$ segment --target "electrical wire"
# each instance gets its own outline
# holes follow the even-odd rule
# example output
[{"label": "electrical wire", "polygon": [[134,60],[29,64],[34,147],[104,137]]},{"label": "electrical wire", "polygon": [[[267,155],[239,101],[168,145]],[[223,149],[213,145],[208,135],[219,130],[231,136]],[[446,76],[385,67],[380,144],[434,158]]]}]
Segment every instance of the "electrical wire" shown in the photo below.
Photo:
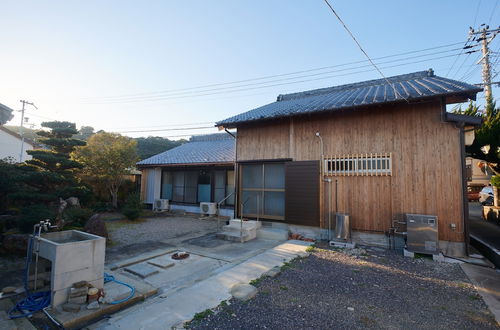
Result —
[{"label": "electrical wire", "polygon": [[[298,79],[319,76],[332,73],[348,71],[366,67],[371,67],[371,63],[366,65],[358,66],[354,67],[322,72],[291,77],[276,79],[272,80],[268,80],[264,82],[257,82],[245,84],[236,85],[228,87],[221,87],[206,89],[188,91],[172,93],[163,95],[149,96],[147,97],[143,96],[139,96],[129,97],[117,99],[113,99],[105,100],[110,102],[119,101],[126,101],[150,99],[154,99],[166,97],[171,97],[184,95],[189,94],[194,94],[224,90],[229,90],[237,88],[247,87],[271,83]],[[434,55],[452,52],[453,51],[461,50],[463,48],[455,48],[449,50],[414,56],[402,58],[394,60],[377,63],[380,64],[387,64]],[[345,64],[341,64],[336,66],[337,67],[345,66]]]},{"label": "electrical wire", "polygon": [[[294,75],[338,67],[364,63],[369,61],[367,60],[361,60],[337,65],[327,66],[292,72],[274,75],[270,75],[259,77],[227,82],[203,85],[192,87],[166,90],[151,92],[118,95],[112,96],[88,97],[82,99],[82,100],[86,99],[90,100],[95,99],[106,99],[127,98],[135,96],[144,96],[160,94],[168,94],[178,92],[218,86],[230,85],[260,80],[266,80],[272,78]],[[375,58],[373,60],[379,60],[422,52],[454,46],[464,43],[462,42],[457,42],[444,45],[431,47],[423,49],[410,51],[401,53],[383,56]]]},{"label": "electrical wire", "polygon": [[[309,79],[305,79],[296,81],[265,85],[247,88],[243,88],[213,92],[196,94],[194,95],[167,96],[163,97],[158,97],[149,99],[133,100],[102,102],[93,102],[77,103],[80,104],[119,104],[138,103],[153,102],[177,99],[181,99],[215,95],[239,92],[287,85],[296,84],[313,81],[322,80],[344,76],[348,76],[361,73],[376,71],[376,69],[369,69],[367,70],[363,70],[334,75]],[[447,58],[455,56],[457,55],[455,54],[438,57],[394,65],[384,66],[383,69],[391,68],[403,66]]]},{"label": "electrical wire", "polygon": [[348,33],[357,45],[363,54],[365,55],[372,65],[386,81],[392,88],[396,96],[399,96],[404,99],[408,102],[408,100],[403,96],[399,94],[393,84],[391,84],[387,78],[382,72],[379,68],[372,60],[352,33],[340,17],[336,12],[331,5],[328,0],[324,0],[324,1],[328,6],[332,12],[343,26],[344,28]]}]

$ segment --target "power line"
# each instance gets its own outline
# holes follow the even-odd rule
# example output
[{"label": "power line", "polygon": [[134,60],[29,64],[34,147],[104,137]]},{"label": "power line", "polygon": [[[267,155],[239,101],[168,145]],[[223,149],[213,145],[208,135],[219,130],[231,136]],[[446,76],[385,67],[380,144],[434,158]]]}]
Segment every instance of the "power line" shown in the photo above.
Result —
[{"label": "power line", "polygon": [[[187,91],[172,93],[166,95],[148,96],[139,96],[116,99],[112,100],[112,99],[101,101],[104,103],[110,103],[120,101],[127,101],[153,99],[176,96],[194,94],[224,90],[228,90],[245,87],[254,86],[276,82],[293,80],[303,78],[319,76],[332,73],[354,70],[365,67],[371,67],[371,64],[347,68],[328,71],[316,73],[284,78],[251,83],[226,87],[221,87],[208,89]],[[397,62],[429,56],[452,52],[463,48],[456,48],[448,50],[426,54],[407,57],[378,63],[378,65]],[[340,64],[332,67],[339,67],[351,64]],[[87,103],[93,103],[91,100]],[[367,62],[366,60],[361,62]]]},{"label": "power line", "polygon": [[[213,92],[190,95],[170,96],[158,97],[146,99],[134,100],[117,101],[99,102],[86,102],[80,104],[114,104],[137,103],[151,102],[160,101],[198,97],[216,95],[260,89],[273,87],[307,82],[328,79],[337,77],[346,76],[362,73],[376,71],[376,69],[369,69],[367,70],[361,70],[342,74],[332,75],[317,78],[307,79],[289,82],[259,86],[248,88],[243,88]],[[456,56],[456,54],[441,56],[423,60],[415,61],[381,67],[384,69],[392,68],[431,61],[432,60],[437,60]],[[345,71],[344,69],[332,71],[332,73],[335,72]],[[357,68],[352,68],[349,70],[353,70]]]},{"label": "power line", "polygon": [[176,127],[190,125],[200,125],[211,124],[215,124],[215,122],[211,121],[213,122],[207,122],[187,123],[183,123],[168,125],[162,125],[142,126],[137,126],[129,127],[131,126],[125,127],[118,127],[106,128],[104,129],[110,130],[119,129],[117,130],[124,129],[132,129],[151,128],[158,128],[163,127],[161,128],[168,127]]},{"label": "power line", "polygon": [[204,129],[214,128],[214,126],[207,126],[203,127],[198,127],[180,128],[160,129],[141,130],[123,131],[118,131],[114,133],[138,133],[151,132],[170,131],[184,131]]},{"label": "power line", "polygon": [[[354,41],[362,52],[379,73],[393,89],[394,92],[397,97],[399,94],[393,84],[392,85],[389,81],[378,67],[372,60],[365,51],[355,37],[352,32],[351,32],[343,21],[333,8],[329,2],[328,0],[324,0],[324,1],[328,6],[332,12],[337,18]],[[408,101],[404,96],[400,95],[400,96],[408,102]]]},{"label": "power line", "polygon": [[[86,97],[81,100],[104,99],[109,99],[128,98],[136,96],[144,96],[162,94],[168,94],[172,93],[205,88],[235,84],[268,79],[287,76],[328,69],[338,67],[363,63],[368,62],[368,60],[361,60],[337,65],[327,66],[292,72],[274,75],[271,75],[228,82],[209,84],[192,87],[166,90],[151,92],[118,95],[114,96]],[[464,43],[462,42],[457,42],[444,45],[431,47],[423,49],[388,55],[375,58],[373,60],[378,60],[401,56],[417,53],[454,46]],[[423,55],[421,56],[426,56],[431,54]]]},{"label": "power line", "polygon": [[490,15],[488,22],[488,26],[490,24],[496,10],[499,0],[498,0],[496,1],[495,2],[495,3]]}]

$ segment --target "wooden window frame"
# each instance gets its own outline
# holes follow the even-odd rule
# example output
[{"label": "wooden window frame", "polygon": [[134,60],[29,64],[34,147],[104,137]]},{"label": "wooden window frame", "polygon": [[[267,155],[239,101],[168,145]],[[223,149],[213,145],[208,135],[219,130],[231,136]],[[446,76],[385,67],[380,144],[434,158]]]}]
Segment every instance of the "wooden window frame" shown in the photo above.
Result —
[{"label": "wooden window frame", "polygon": [[324,156],[322,161],[323,165],[322,170],[324,176],[392,176],[392,171],[393,167],[392,160],[392,153],[366,153],[364,154],[349,154],[328,156]]}]

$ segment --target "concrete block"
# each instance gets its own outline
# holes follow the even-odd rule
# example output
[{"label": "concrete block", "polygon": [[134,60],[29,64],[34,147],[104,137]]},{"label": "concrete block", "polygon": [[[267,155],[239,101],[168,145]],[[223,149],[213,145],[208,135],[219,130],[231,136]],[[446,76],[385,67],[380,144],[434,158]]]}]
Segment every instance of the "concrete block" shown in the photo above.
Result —
[{"label": "concrete block", "polygon": [[257,288],[249,284],[235,284],[231,289],[231,294],[234,298],[238,300],[245,301],[250,299],[254,297],[257,293]]},{"label": "concrete block", "polygon": [[272,268],[263,275],[271,277],[276,277],[281,271],[281,267],[277,266],[276,266]]},{"label": "concrete block", "polygon": [[163,255],[165,256],[161,256],[148,261],[147,262],[147,263],[164,269],[174,266],[175,263],[172,260],[171,256],[169,255]]},{"label": "concrete block", "polygon": [[155,267],[147,264],[148,263],[141,263],[133,265],[132,265],[125,268],[125,271],[127,271],[142,278],[145,278],[159,272],[158,268]]},{"label": "concrete block", "polygon": [[405,249],[403,249],[403,253],[404,257],[408,257],[413,258],[415,257],[415,254],[414,253],[409,251]]},{"label": "concrete block", "polygon": [[445,258],[443,254],[439,253],[440,254],[434,255],[432,256],[434,261],[441,262],[445,262]]},{"label": "concrete block", "polygon": [[69,297],[68,299],[68,303],[71,304],[85,304],[87,301],[87,296],[85,295],[86,296]]},{"label": "concrete block", "polygon": [[76,297],[87,296],[88,292],[88,288],[86,286],[84,287],[76,288],[72,287],[70,288],[69,297],[75,298]]}]

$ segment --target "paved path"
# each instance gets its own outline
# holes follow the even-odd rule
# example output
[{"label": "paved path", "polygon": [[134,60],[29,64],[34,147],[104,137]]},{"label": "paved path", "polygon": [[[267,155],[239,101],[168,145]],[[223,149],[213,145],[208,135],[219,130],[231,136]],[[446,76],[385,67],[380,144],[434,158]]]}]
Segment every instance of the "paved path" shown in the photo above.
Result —
[{"label": "paved path", "polygon": [[231,298],[230,291],[234,284],[246,283],[261,276],[270,269],[303,254],[310,243],[294,240],[290,240],[253,257],[233,267],[166,297],[161,295],[155,298],[142,308],[138,309],[112,317],[104,323],[99,323],[89,328],[94,329],[170,329],[174,327],[181,327],[184,322],[192,319],[195,314],[218,306],[220,302]]},{"label": "paved path", "polygon": [[469,222],[470,234],[475,236],[500,251],[500,226],[486,221],[482,219],[481,215],[481,211],[482,207],[479,203],[469,203]]}]

